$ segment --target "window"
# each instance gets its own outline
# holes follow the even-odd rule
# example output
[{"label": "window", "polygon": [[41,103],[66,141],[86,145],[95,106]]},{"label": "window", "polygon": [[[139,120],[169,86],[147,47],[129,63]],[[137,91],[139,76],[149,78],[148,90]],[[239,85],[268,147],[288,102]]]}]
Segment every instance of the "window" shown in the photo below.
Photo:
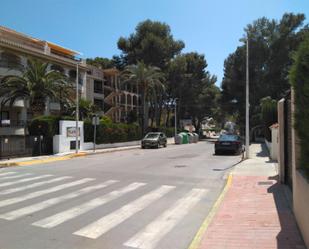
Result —
[{"label": "window", "polygon": [[10,52],[2,52],[0,55],[1,59],[0,60],[0,66],[3,67],[7,68],[22,69],[22,66],[20,57]]},{"label": "window", "polygon": [[99,80],[94,80],[94,92],[97,93],[101,93],[102,95],[103,91],[103,82]]},{"label": "window", "polygon": [[101,99],[94,99],[94,105],[100,110],[104,110],[104,101]]}]

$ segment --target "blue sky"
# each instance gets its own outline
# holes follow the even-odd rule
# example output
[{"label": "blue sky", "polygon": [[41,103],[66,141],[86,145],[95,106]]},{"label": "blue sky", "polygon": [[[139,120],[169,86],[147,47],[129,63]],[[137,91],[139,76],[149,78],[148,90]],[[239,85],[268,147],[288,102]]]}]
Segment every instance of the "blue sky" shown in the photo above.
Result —
[{"label": "blue sky", "polygon": [[91,57],[100,56],[109,58],[121,52],[117,49],[117,41],[120,36],[127,36],[133,32],[138,22],[148,19],[165,22],[170,25],[174,38],[184,40],[186,45],[184,52],[196,51],[205,55],[208,63],[208,71],[218,76],[218,85],[220,85],[223,74],[223,63],[228,54],[234,51],[239,44],[239,39],[243,34],[243,28],[257,18],[264,16],[271,18],[279,19],[285,12],[304,13],[309,24],[309,0],[184,0],[50,0],[3,0],[1,4],[0,24],[41,39],[50,41],[69,48],[82,52],[84,57]]}]

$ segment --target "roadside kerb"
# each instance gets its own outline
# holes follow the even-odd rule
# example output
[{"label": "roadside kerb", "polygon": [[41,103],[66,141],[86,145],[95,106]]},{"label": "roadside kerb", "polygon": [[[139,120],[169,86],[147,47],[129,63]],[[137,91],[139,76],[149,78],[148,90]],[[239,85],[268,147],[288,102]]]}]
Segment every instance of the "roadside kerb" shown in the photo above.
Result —
[{"label": "roadside kerb", "polygon": [[212,207],[211,210],[204,221],[193,239],[188,248],[189,249],[198,249],[199,246],[203,236],[205,233],[215,215],[226,194],[232,183],[232,176],[231,172],[228,176],[226,183],[223,190],[220,194],[220,195]]},{"label": "roadside kerb", "polygon": [[[0,168],[10,167],[17,166],[23,166],[39,164],[67,160],[78,157],[84,157],[84,156],[108,153],[122,151],[130,150],[140,148],[140,145],[135,145],[133,146],[121,147],[101,149],[94,151],[81,151],[77,154],[74,153],[62,156],[57,156],[51,155],[50,157],[33,159],[17,162],[9,162],[1,163],[0,161]],[[167,144],[174,144],[172,140],[171,140],[167,142],[169,143]]]}]

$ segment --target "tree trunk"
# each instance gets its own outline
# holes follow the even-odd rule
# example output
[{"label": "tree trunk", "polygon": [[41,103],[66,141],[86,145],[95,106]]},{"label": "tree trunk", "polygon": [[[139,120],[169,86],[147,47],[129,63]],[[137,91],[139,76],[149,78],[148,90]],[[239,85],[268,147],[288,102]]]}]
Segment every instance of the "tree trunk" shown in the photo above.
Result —
[{"label": "tree trunk", "polygon": [[30,108],[33,114],[33,117],[37,117],[38,116],[44,115],[45,105],[45,101],[41,100],[34,100],[34,102],[33,100],[31,104],[30,102]]}]

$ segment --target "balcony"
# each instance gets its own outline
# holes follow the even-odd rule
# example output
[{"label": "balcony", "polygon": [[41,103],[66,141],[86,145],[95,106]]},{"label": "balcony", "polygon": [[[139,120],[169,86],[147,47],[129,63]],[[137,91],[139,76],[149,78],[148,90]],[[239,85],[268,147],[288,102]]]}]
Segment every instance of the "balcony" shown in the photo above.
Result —
[{"label": "balcony", "polygon": [[19,120],[1,120],[0,125],[0,136],[17,135],[26,135],[26,133],[27,121]]}]

